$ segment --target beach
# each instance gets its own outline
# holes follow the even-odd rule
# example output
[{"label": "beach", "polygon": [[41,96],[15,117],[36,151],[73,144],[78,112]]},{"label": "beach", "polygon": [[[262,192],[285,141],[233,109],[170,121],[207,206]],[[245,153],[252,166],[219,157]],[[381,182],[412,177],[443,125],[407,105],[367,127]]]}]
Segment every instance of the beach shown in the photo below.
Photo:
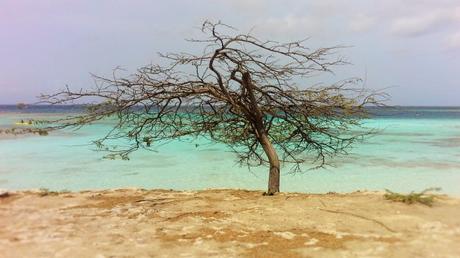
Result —
[{"label": "beach", "polygon": [[166,190],[147,190],[129,189],[70,192],[26,191],[13,191],[6,197],[0,198],[0,255],[5,258],[14,257],[460,257],[460,199],[438,194],[432,207],[419,204],[408,205],[383,199],[383,192],[356,192],[344,194],[331,193],[325,194],[281,193],[274,196],[263,196],[261,191],[231,190],[178,191]]},{"label": "beach", "polygon": [[0,156],[0,258],[234,258],[460,258],[460,0],[428,1],[270,1],[266,0],[188,1],[66,1],[0,0]]}]

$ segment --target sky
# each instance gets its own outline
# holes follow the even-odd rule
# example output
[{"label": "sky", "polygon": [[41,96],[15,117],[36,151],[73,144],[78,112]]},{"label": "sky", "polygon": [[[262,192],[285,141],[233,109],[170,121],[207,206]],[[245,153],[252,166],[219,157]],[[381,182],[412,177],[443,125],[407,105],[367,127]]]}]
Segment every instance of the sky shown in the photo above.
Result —
[{"label": "sky", "polygon": [[349,46],[340,53],[353,65],[338,70],[335,75],[338,80],[353,76],[365,78],[365,86],[374,89],[383,89],[392,96],[388,104],[394,105],[443,106],[460,106],[460,0],[454,0],[250,0],[170,0],[166,1],[126,0],[0,0],[0,104],[14,104],[19,102],[34,103],[40,93],[51,93],[68,86],[75,89],[92,87],[93,83],[90,73],[108,76],[117,65],[131,72],[143,65],[159,62],[158,52],[192,52],[198,48],[183,39],[200,36],[199,27],[204,20],[221,21],[239,29],[243,33],[250,31],[260,38],[284,41],[308,38],[307,44],[313,47],[342,45]]}]

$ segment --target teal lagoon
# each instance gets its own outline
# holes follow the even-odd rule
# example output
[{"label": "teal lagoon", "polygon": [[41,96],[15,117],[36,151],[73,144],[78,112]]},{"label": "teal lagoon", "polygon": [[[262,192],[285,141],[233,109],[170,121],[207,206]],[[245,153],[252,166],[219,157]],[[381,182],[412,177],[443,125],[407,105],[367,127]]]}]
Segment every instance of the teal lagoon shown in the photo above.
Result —
[{"label": "teal lagoon", "polygon": [[[210,142],[204,139],[193,141],[174,141],[156,148],[153,152],[144,150],[133,153],[128,161],[103,159],[104,153],[96,151],[91,142],[104,134],[110,127],[110,123],[99,123],[74,131],[55,132],[47,136],[18,136],[0,135],[0,188],[12,190],[46,188],[53,190],[77,190],[137,187],[150,189],[155,188],[183,190],[192,190],[212,188],[236,188],[266,190],[268,169],[265,167],[247,168],[236,163],[236,155],[223,145]],[[404,107],[392,109],[373,109],[374,116],[364,121],[366,127],[378,129],[378,133],[353,147],[348,155],[335,157],[325,169],[309,170],[312,164],[304,164],[302,173],[289,173],[288,166],[282,171],[281,184],[281,191],[318,193],[333,192],[349,192],[359,190],[389,190],[401,192],[419,191],[429,187],[441,187],[443,193],[460,197],[460,107]],[[30,107],[25,110],[17,110],[15,106],[0,106],[0,128],[12,127],[17,121],[63,115],[78,111],[77,107]]]}]

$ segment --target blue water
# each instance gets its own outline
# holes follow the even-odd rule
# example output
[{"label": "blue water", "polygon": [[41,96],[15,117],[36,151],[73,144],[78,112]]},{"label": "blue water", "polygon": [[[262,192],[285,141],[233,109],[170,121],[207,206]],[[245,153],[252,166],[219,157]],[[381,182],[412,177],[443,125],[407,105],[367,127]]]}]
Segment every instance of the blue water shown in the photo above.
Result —
[{"label": "blue water", "polygon": [[[110,124],[102,123],[86,127],[78,131],[64,131],[52,133],[48,136],[8,136],[0,134],[0,188],[15,189],[48,188],[54,190],[75,190],[132,187],[178,189],[234,188],[257,189],[265,190],[267,182],[267,167],[249,168],[237,165],[235,156],[226,146],[210,143],[203,139],[192,142],[175,141],[157,148],[155,152],[141,151],[134,153],[129,161],[103,159],[104,153],[94,151],[95,147],[90,143],[109,129]],[[379,133],[361,143],[356,144],[349,155],[337,157],[330,161],[331,165],[325,169],[308,171],[310,164],[304,164],[304,173],[290,174],[288,169],[282,170],[281,191],[290,191],[320,193],[329,192],[348,192],[358,190],[378,190],[389,189],[402,192],[417,191],[430,187],[441,187],[444,193],[460,196],[460,107],[402,107],[388,109],[375,108],[371,110],[374,116],[364,121],[366,126],[378,129]],[[33,106],[21,111],[14,106],[0,106],[0,128],[13,127],[14,123],[23,120],[55,117],[80,112],[81,108],[77,106],[66,107]]]}]

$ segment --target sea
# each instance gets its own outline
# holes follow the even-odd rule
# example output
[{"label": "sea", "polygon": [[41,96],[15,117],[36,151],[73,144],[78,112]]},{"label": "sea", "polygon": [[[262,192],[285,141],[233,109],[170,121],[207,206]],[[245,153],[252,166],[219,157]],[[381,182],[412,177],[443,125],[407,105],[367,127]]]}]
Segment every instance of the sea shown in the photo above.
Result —
[{"label": "sea", "polygon": [[[45,188],[56,191],[65,190],[75,191],[92,189],[132,188],[190,190],[223,188],[265,190],[267,186],[268,169],[264,167],[248,168],[237,163],[236,155],[226,146],[201,139],[190,141],[177,140],[155,147],[153,151],[140,150],[132,154],[129,160],[112,160],[104,159],[105,153],[99,152],[91,142],[102,136],[114,125],[105,121],[74,130],[52,132],[48,136],[30,135],[15,136],[0,134],[0,189],[16,190]],[[441,193],[460,197],[460,107],[383,107],[372,109],[372,116],[363,120],[363,124],[369,128],[376,129],[377,133],[354,145],[347,154],[333,158],[325,168],[311,170],[312,165],[307,163],[302,165],[302,172],[293,173],[287,168],[282,167],[281,178],[281,191],[290,192],[322,193],[335,192],[343,193],[361,190],[405,192],[420,191],[432,187],[441,187]],[[83,111],[81,106],[30,106],[21,110],[15,105],[0,105],[0,128],[10,128],[16,126],[16,122],[70,115]]]}]

